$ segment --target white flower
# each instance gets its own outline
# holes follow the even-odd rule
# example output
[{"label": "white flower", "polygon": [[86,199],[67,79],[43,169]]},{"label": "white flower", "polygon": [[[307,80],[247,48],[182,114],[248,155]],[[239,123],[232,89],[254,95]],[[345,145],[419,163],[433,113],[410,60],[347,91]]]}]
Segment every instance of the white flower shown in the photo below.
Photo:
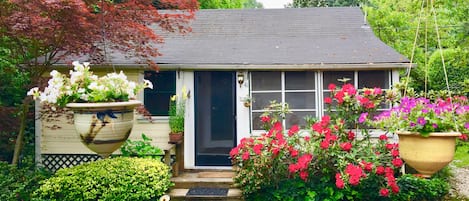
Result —
[{"label": "white flower", "polygon": [[60,73],[56,70],[54,70],[50,72],[50,74],[53,78],[56,77],[60,76]]},{"label": "white flower", "polygon": [[75,61],[71,64],[74,65],[74,70],[78,72],[81,72],[85,70],[84,66],[79,63],[78,61]]},{"label": "white flower", "polygon": [[83,101],[88,101],[89,95],[87,94],[81,94],[80,99],[85,100]]},{"label": "white flower", "polygon": [[170,196],[168,195],[164,195],[160,197],[159,200],[160,201],[170,201]]},{"label": "white flower", "polygon": [[71,84],[75,84],[78,80],[82,79],[83,73],[84,72],[81,72],[77,71],[79,72],[70,71],[70,82]]},{"label": "white flower", "polygon": [[93,82],[87,87],[92,90],[97,90],[98,88],[98,83],[97,82]]},{"label": "white flower", "polygon": [[28,96],[33,96],[33,99],[36,100],[39,96],[39,88],[37,87],[33,87],[35,88],[31,88],[27,93]]},{"label": "white flower", "polygon": [[152,88],[151,82],[145,81],[142,83],[137,83],[127,80],[127,76],[121,71],[118,73],[110,73],[102,77],[99,77],[93,74],[90,70],[90,63],[86,62],[82,64],[75,60],[73,63],[74,68],[69,73],[69,77],[55,70],[50,72],[51,78],[48,82],[48,85],[42,93],[37,87],[30,89],[27,94],[39,99],[41,102],[45,102],[63,107],[70,102],[94,102],[119,101],[114,99],[117,97],[122,98],[121,100],[134,99],[137,93],[147,87]]},{"label": "white flower", "polygon": [[76,91],[79,93],[85,93],[86,89],[84,88],[80,88]]}]

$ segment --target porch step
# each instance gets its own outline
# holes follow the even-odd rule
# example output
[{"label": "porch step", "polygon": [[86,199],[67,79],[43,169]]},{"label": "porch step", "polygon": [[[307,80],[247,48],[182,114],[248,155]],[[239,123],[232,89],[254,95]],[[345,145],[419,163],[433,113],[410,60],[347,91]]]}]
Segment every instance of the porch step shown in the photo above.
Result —
[{"label": "porch step", "polygon": [[[174,177],[171,179],[176,185],[170,190],[169,195],[171,197],[171,201],[201,201],[205,200],[210,201],[238,201],[243,200],[242,193],[240,190],[235,188],[233,180],[234,174],[232,171],[228,171],[224,170],[223,171],[217,170],[213,171],[212,170],[208,171],[192,171],[181,173],[178,177]],[[223,188],[228,189],[228,193],[225,195],[187,195],[187,194],[191,188],[207,188],[204,190],[211,190],[211,188]]]},{"label": "porch step", "polygon": [[185,172],[181,174],[177,177],[173,177],[171,180],[175,183],[174,189],[187,189],[196,187],[215,188],[233,188],[234,186],[233,178],[234,174],[232,171],[211,171],[209,172],[206,171],[202,172]]}]

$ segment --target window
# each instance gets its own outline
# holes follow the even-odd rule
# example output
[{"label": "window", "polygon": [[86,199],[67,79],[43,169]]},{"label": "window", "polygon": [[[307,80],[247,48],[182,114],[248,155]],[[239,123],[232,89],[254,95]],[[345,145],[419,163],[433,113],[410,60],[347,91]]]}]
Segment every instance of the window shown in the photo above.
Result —
[{"label": "window", "polygon": [[169,103],[170,97],[176,93],[176,71],[162,71],[158,72],[152,71],[144,71],[144,78],[152,82],[154,89],[148,89],[148,88],[144,90],[144,103],[146,108],[152,115],[157,116],[168,116]]},{"label": "window", "polygon": [[[324,71],[323,74],[323,97],[330,97],[330,91],[328,88],[329,84],[332,83],[336,84],[338,88],[345,83],[340,81],[338,80],[348,80],[346,83],[352,84],[358,89],[368,88],[372,88],[377,87],[386,90],[390,88],[390,78],[391,74],[390,71]],[[390,107],[390,105],[384,103],[379,106],[378,111]],[[324,109],[324,113],[326,113],[325,109],[327,104],[323,103]],[[331,110],[334,111],[334,109]]]},{"label": "window", "polygon": [[[260,115],[262,115],[265,107],[269,105],[270,101],[285,102],[289,104],[291,113],[287,115],[283,124],[287,129],[293,125],[297,124],[304,128],[306,123],[304,117],[308,116],[317,117],[322,114],[326,113],[323,97],[330,97],[329,83],[334,83],[339,87],[343,85],[342,80],[347,80],[347,83],[353,84],[357,89],[379,87],[385,90],[390,88],[391,84],[391,71],[379,70],[371,70],[369,71],[324,71],[313,72],[309,71],[263,72],[251,72],[251,96],[254,101],[251,107],[251,120],[252,130],[262,130],[262,124],[260,120]],[[382,110],[390,105],[382,103],[378,110]]]},{"label": "window", "polygon": [[252,120],[253,130],[262,130],[262,125],[260,120],[260,116],[265,111],[264,108],[269,105],[270,101],[274,100],[278,102],[285,102],[289,104],[291,113],[287,115],[284,123],[285,128],[289,128],[293,125],[297,124],[301,126],[305,125],[304,116],[316,116],[316,95],[315,72],[296,72],[251,72],[251,80],[252,88],[251,95],[254,100],[252,107]]}]

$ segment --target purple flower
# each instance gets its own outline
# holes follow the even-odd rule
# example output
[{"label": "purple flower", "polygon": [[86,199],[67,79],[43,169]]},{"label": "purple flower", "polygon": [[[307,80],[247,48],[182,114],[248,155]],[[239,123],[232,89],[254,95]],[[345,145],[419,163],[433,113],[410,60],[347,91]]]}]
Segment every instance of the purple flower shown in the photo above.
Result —
[{"label": "purple flower", "polygon": [[417,123],[420,125],[424,126],[426,123],[426,121],[424,117],[420,117],[417,119]]},{"label": "purple flower", "polygon": [[369,113],[364,113],[360,114],[360,116],[358,122],[361,123],[365,122],[367,118],[368,114]]},{"label": "purple flower", "polygon": [[434,123],[433,122],[432,127],[435,129],[439,128],[438,127],[438,125]]},{"label": "purple flower", "polygon": [[464,127],[467,129],[469,129],[469,122],[468,122],[464,124]]},{"label": "purple flower", "polygon": [[415,127],[416,125],[414,122],[410,122],[410,127]]}]

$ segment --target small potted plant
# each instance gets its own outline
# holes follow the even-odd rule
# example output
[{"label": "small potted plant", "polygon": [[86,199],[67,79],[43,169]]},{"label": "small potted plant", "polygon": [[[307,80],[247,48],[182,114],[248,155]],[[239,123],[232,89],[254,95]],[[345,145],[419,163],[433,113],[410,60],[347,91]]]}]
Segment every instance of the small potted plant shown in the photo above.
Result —
[{"label": "small potted plant", "polygon": [[32,95],[34,99],[39,99],[41,103],[49,106],[53,109],[57,107],[71,109],[74,113],[74,124],[77,132],[83,143],[90,149],[103,157],[107,157],[121,146],[129,136],[133,126],[134,116],[134,108],[142,103],[136,100],[136,94],[145,88],[153,88],[152,83],[147,80],[139,84],[128,80],[126,75],[122,71],[119,73],[110,73],[101,77],[94,75],[90,68],[89,63],[86,62],[82,64],[77,61],[73,62],[74,69],[69,71],[70,77],[55,70],[50,73],[51,78],[48,82],[48,86],[41,92],[38,87],[32,88],[27,95]]},{"label": "small potted plant", "polygon": [[401,156],[405,162],[427,178],[451,162],[454,156],[456,137],[461,136],[461,132],[466,131],[469,127],[469,109],[467,97],[458,97],[443,99],[439,98],[432,100],[422,97],[405,97],[400,99],[396,106],[378,115],[372,123],[377,127],[398,134],[399,138],[399,147]]},{"label": "small potted plant", "polygon": [[244,106],[250,108],[248,107],[252,107],[251,106],[254,101],[254,99],[252,97],[248,96],[247,96],[242,99]]},{"label": "small potted plant", "polygon": [[182,141],[183,140],[184,132],[185,111],[185,107],[188,96],[187,94],[186,87],[183,87],[181,91],[182,91],[180,96],[176,95],[173,95],[170,100],[169,111],[169,125],[170,129],[169,138],[169,142],[174,143],[178,143]]}]

